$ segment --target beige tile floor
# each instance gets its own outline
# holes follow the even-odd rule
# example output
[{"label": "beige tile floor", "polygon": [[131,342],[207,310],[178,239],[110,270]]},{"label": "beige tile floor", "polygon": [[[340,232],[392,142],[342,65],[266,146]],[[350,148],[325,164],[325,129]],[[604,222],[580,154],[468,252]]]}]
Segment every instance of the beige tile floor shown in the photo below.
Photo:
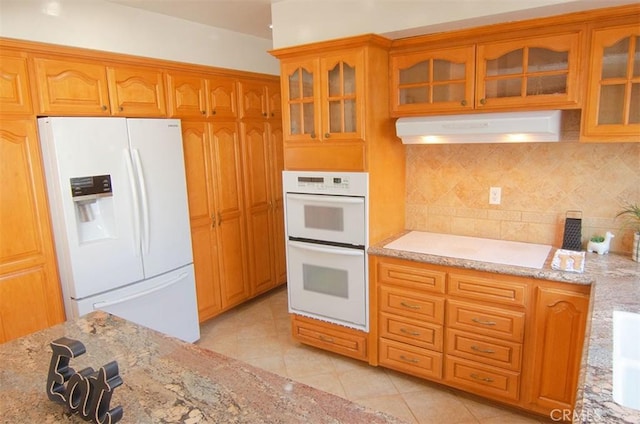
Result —
[{"label": "beige tile floor", "polygon": [[493,404],[485,400],[439,385],[379,367],[372,367],[365,363],[301,344],[291,339],[287,303],[286,287],[281,287],[206,322],[201,327],[200,346],[244,361],[258,367],[397,417],[409,423],[428,424],[498,424],[534,424],[548,421]]}]

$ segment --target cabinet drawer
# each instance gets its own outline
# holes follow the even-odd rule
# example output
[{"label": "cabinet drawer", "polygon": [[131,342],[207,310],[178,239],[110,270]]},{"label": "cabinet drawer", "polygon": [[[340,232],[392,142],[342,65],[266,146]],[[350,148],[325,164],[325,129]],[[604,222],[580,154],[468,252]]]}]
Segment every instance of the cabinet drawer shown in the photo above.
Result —
[{"label": "cabinet drawer", "polygon": [[431,379],[441,379],[442,375],[442,354],[440,353],[394,341],[381,338],[379,342],[379,364],[383,366],[415,376]]},{"label": "cabinet drawer", "polygon": [[496,276],[496,278],[486,278],[475,276],[451,273],[449,277],[448,293],[452,295],[476,300],[485,301],[515,306],[525,306],[527,301],[528,287],[525,282],[507,281],[503,281],[501,276]]},{"label": "cabinet drawer", "polygon": [[292,334],[293,338],[303,343],[307,344],[350,357],[361,360],[367,361],[368,357],[366,344],[367,340],[367,334],[363,332],[336,325],[294,315],[292,315]]},{"label": "cabinet drawer", "polygon": [[446,360],[445,380],[455,386],[469,390],[478,395],[502,399],[519,400],[519,391],[520,377],[519,373],[505,370],[457,358],[447,355]]},{"label": "cabinet drawer", "polygon": [[485,364],[507,369],[519,372],[521,368],[522,345],[518,343],[496,339],[464,332],[452,329],[447,329],[447,353],[455,356],[464,358]]},{"label": "cabinet drawer", "polygon": [[380,337],[391,339],[423,348],[434,350],[442,352],[443,344],[443,327],[440,325],[427,323],[408,319],[385,313],[380,313]]},{"label": "cabinet drawer", "polygon": [[446,273],[442,271],[438,271],[425,268],[418,263],[412,263],[406,266],[402,261],[385,259],[378,262],[377,277],[378,282],[411,288],[426,292],[443,293],[445,292]]},{"label": "cabinet drawer", "polygon": [[454,328],[470,332],[476,334],[499,338],[518,342],[522,342],[524,332],[525,316],[525,312],[514,311],[470,303],[449,300],[447,319],[448,327]]},{"label": "cabinet drawer", "polygon": [[413,291],[394,288],[389,286],[379,285],[380,311],[437,324],[443,324],[444,320],[444,298],[435,296],[431,296]]}]

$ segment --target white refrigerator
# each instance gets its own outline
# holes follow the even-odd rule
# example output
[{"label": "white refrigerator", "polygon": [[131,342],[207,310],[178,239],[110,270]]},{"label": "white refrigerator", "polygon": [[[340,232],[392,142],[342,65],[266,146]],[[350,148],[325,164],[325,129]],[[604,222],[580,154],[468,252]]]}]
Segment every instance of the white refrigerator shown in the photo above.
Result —
[{"label": "white refrigerator", "polygon": [[74,318],[99,309],[192,343],[200,338],[199,329],[180,121],[175,119],[153,119],[48,117],[38,119],[39,132],[54,233],[54,238],[67,318]]}]

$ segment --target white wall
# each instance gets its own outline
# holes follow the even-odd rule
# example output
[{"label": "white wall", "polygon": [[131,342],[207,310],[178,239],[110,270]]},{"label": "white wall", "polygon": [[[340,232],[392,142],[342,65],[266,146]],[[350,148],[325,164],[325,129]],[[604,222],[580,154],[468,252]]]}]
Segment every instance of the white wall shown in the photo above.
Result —
[{"label": "white wall", "polygon": [[637,3],[637,0],[279,0],[272,4],[273,42],[274,48],[291,46],[367,33],[376,33],[396,38],[515,20],[528,19],[590,9],[601,8],[623,4]]},{"label": "white wall", "polygon": [[0,36],[4,37],[100,50],[239,70],[279,75],[279,62],[266,52],[272,47],[269,40],[211,27],[163,15],[98,0],[0,0]]}]

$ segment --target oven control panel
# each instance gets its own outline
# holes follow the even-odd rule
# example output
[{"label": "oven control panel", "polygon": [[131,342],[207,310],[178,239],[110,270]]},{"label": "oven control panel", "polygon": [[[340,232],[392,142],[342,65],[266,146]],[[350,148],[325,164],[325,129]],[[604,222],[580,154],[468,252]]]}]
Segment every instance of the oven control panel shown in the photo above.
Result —
[{"label": "oven control panel", "polygon": [[365,196],[367,192],[368,182],[368,174],[363,172],[345,172],[341,173],[331,172],[295,171],[283,171],[283,187],[285,192],[337,194],[350,195]]}]

